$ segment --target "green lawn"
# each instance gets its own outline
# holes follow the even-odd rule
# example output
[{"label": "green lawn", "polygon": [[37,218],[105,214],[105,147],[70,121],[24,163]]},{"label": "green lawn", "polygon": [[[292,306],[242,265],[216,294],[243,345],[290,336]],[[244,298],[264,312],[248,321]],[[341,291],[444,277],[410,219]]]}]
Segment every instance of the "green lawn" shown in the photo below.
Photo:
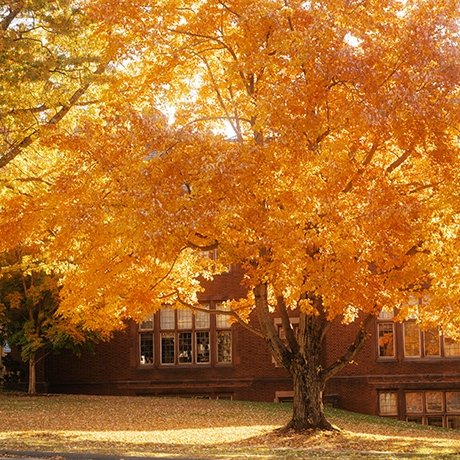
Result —
[{"label": "green lawn", "polygon": [[456,453],[460,453],[460,431],[426,427],[332,409],[328,409],[328,417],[341,431],[330,433],[279,434],[275,430],[288,421],[291,409],[290,404],[278,404],[170,398],[55,395],[33,397],[0,393],[0,454],[14,450],[37,450],[49,452],[87,452],[107,454],[149,456],[161,455],[236,459],[245,458],[269,459],[273,458],[294,459],[320,458],[324,459],[363,458],[456,458]]}]

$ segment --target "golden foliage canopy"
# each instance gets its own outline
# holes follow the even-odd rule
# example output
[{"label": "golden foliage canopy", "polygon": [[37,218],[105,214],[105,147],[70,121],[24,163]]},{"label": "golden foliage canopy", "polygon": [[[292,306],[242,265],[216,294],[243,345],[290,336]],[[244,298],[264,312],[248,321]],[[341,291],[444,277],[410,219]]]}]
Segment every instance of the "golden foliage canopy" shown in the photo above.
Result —
[{"label": "golden foliage canopy", "polygon": [[[457,4],[454,0],[396,1],[338,1],[216,0],[143,2],[96,0],[83,7],[89,31],[77,36],[85,42],[89,33],[97,46],[81,60],[101,49],[118,59],[103,71],[107,78],[90,93],[98,102],[84,109],[76,107],[36,142],[1,171],[10,186],[2,192],[0,224],[3,248],[31,240],[42,246],[44,257],[63,273],[62,311],[94,328],[110,331],[128,317],[139,318],[165,304],[195,304],[202,280],[217,274],[228,264],[242,264],[250,298],[231,303],[233,308],[251,309],[252,287],[267,283],[273,304],[281,298],[289,306],[315,312],[307,296],[320,296],[328,318],[353,318],[360,312],[375,313],[385,306],[402,305],[410,295],[430,295],[430,302],[419,316],[422,321],[457,325],[460,293],[458,218],[458,97],[459,53]],[[20,107],[56,106],[60,98],[47,91],[50,76],[40,88],[52,97],[21,103],[11,86],[3,110],[15,114]],[[221,265],[202,258],[200,249],[218,247]],[[31,169],[40,167],[40,182],[29,182]],[[85,72],[96,73],[99,63],[87,65]],[[24,134],[27,122],[13,120]],[[72,42],[77,54],[89,49]],[[66,33],[56,33],[56,40],[70,40]],[[10,53],[23,52],[12,43]]]}]

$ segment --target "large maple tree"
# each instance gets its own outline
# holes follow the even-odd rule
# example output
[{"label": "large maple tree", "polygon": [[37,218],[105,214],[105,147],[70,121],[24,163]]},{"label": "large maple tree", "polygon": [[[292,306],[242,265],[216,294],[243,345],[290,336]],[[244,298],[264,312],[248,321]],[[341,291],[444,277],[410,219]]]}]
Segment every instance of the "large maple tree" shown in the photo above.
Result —
[{"label": "large maple tree", "polygon": [[[60,312],[105,333],[122,326],[126,318],[140,319],[165,305],[196,309],[201,280],[214,276],[231,263],[243,265],[248,296],[243,299],[231,299],[229,306],[236,320],[247,323],[250,312],[256,313],[259,327],[255,332],[265,338],[274,356],[292,375],[294,390],[292,429],[331,428],[323,413],[322,394],[327,380],[346,365],[363,345],[370,320],[384,308],[400,307],[400,318],[415,313],[423,325],[435,323],[455,334],[458,324],[458,147],[458,13],[455,1],[272,1],[217,0],[144,2],[141,7],[130,2],[91,1],[91,17],[126,43],[123,64],[112,68],[117,83],[96,108],[78,113],[78,129],[57,129],[39,144],[42,155],[60,159],[45,183],[21,185],[3,195],[1,227],[6,247],[30,238],[43,241],[44,255],[64,272]],[[332,321],[338,319],[357,328],[356,338],[340,359],[325,369],[321,360],[322,343]],[[430,295],[420,312],[408,311],[406,302],[413,295]],[[220,264],[202,258],[201,251],[214,248],[219,250]],[[273,312],[281,318],[287,341],[281,340],[273,322]],[[300,317],[296,334],[289,318],[293,309]]]}]

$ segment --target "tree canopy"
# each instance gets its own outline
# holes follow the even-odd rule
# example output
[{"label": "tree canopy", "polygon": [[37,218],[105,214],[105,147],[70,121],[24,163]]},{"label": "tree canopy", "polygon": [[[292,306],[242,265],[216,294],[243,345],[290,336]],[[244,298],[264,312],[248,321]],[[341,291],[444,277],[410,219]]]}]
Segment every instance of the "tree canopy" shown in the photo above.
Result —
[{"label": "tree canopy", "polygon": [[[382,308],[399,307],[400,318],[415,313],[422,325],[438,324],[455,335],[459,321],[458,218],[458,78],[459,72],[458,9],[455,1],[344,1],[206,0],[190,2],[170,0],[136,3],[98,0],[86,5],[86,13],[107,43],[116,42],[118,63],[110,67],[111,80],[93,92],[98,101],[91,109],[79,110],[36,144],[38,164],[49,161],[40,183],[20,183],[2,194],[0,225],[4,247],[26,240],[41,241],[46,259],[64,269],[61,312],[105,333],[122,326],[126,318],[138,319],[164,305],[195,306],[202,282],[235,263],[244,267],[248,298],[229,300],[234,315],[245,322],[253,309],[274,355],[295,377],[298,364],[318,389],[311,417],[299,416],[293,427],[326,426],[319,401],[324,382],[351,359],[366,335],[361,331],[340,362],[327,369],[318,368],[319,346],[331,321],[338,318],[347,323],[375,316]],[[277,311],[289,331],[289,309],[301,310],[301,335],[288,334],[287,345],[279,340],[269,313]],[[415,295],[430,298],[418,312],[409,311],[408,300]],[[202,250],[219,247],[220,264],[201,257]]]},{"label": "tree canopy", "polygon": [[[29,373],[28,394],[36,394],[36,364],[51,350],[55,351],[65,349],[79,350],[85,341],[90,339],[89,333],[85,333],[58,313],[59,301],[59,289],[58,278],[55,273],[50,273],[34,256],[32,248],[18,248],[2,255],[0,259],[0,341],[19,347],[22,359],[29,364]],[[96,338],[94,334],[91,338],[93,342]]]}]

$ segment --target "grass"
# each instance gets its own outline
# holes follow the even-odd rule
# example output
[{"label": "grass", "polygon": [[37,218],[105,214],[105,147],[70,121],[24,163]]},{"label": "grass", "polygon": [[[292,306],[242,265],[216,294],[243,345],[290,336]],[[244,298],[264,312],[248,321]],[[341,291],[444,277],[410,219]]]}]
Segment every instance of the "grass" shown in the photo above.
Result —
[{"label": "grass", "polygon": [[238,459],[247,458],[268,459],[300,459],[319,458],[323,459],[402,458],[456,458],[460,458],[460,431],[428,427],[328,408],[328,417],[341,431],[328,433],[278,434],[276,430],[288,421],[291,411],[290,404],[278,404],[172,398],[56,395],[30,397],[25,395],[0,393],[0,454],[20,450],[32,450],[45,452],[90,453],[153,457],[161,455],[194,458]]}]

